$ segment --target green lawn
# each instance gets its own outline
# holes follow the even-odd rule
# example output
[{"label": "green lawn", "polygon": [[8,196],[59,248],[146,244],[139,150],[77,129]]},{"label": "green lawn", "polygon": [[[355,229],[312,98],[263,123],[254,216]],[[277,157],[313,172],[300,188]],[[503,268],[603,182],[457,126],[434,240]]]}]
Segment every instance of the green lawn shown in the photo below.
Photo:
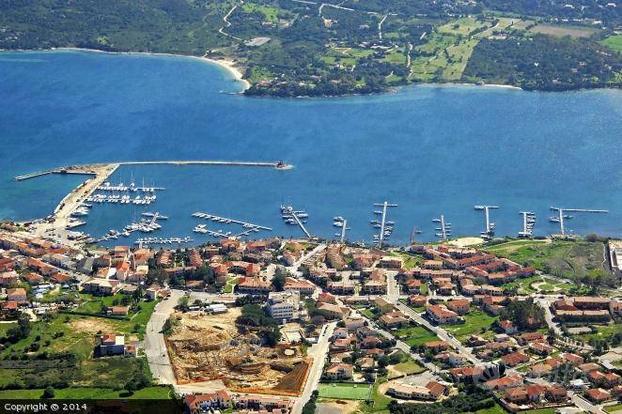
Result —
[{"label": "green lawn", "polygon": [[606,38],[600,42],[600,43],[613,50],[618,52],[622,52],[622,34],[617,34],[619,35],[613,35]]},{"label": "green lawn", "polygon": [[604,411],[608,413],[612,413],[621,412],[622,410],[622,404],[617,404],[613,405],[604,407]]},{"label": "green lawn", "polygon": [[390,253],[392,256],[396,256],[402,258],[403,262],[403,267],[409,270],[422,264],[425,260],[422,255],[416,255],[397,251],[393,251]]},{"label": "green lawn", "polygon": [[426,369],[422,366],[409,355],[404,352],[400,350],[401,351],[397,351],[397,355],[401,358],[399,363],[392,366],[393,369],[399,373],[408,375],[417,374],[425,371]]},{"label": "green lawn", "polygon": [[514,240],[508,242],[487,246],[484,250],[499,256],[506,257],[520,264],[532,266],[541,271],[557,276],[567,278],[583,277],[593,271],[602,270],[603,254],[603,244],[599,242],[555,240],[551,241],[533,240]]},{"label": "green lawn", "polygon": [[351,400],[364,400],[369,398],[371,387],[367,384],[330,383],[322,383],[318,385],[319,397],[324,398]]},{"label": "green lawn", "polygon": [[362,411],[365,413],[380,413],[384,414],[389,412],[388,406],[392,400],[391,398],[386,396],[379,392],[379,386],[387,381],[387,377],[379,377],[372,387],[371,396],[371,404],[363,403],[361,405]]},{"label": "green lawn", "polygon": [[[155,386],[145,388],[137,391],[129,397],[120,395],[122,391],[117,391],[107,388],[73,388],[55,389],[55,399],[116,399],[120,398],[141,399],[171,399],[170,387]],[[25,389],[21,390],[0,390],[0,399],[39,399],[43,393],[43,389]]]},{"label": "green lawn", "polygon": [[223,293],[229,293],[227,294],[233,293],[234,289],[238,282],[238,277],[236,276],[229,276],[227,280],[225,285],[222,290]]},{"label": "green lawn", "polygon": [[[463,316],[465,322],[464,324],[444,325],[443,328],[454,335],[459,340],[464,340],[469,336],[475,334],[480,335],[487,332],[492,333],[491,326],[498,318],[491,316],[480,310],[472,309],[469,313]],[[485,332],[481,332],[484,328]]]},{"label": "green lawn", "polygon": [[503,408],[502,406],[495,402],[495,404],[493,407],[476,411],[475,414],[506,414],[506,412]]},{"label": "green lawn", "polygon": [[395,333],[397,338],[405,342],[410,346],[420,346],[427,342],[437,340],[438,338],[434,333],[421,326],[408,326],[410,327],[399,328]]}]

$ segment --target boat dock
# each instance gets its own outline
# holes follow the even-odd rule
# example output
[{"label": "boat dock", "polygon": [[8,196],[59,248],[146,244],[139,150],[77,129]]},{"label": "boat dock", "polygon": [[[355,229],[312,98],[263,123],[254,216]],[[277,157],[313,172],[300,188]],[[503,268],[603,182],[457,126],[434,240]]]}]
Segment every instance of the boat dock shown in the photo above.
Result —
[{"label": "boat dock", "polygon": [[536,220],[536,216],[534,212],[524,211],[519,212],[522,216],[522,224],[523,222],[522,230],[518,234],[519,237],[524,238],[528,238],[533,236],[533,230]]},{"label": "boat dock", "polygon": [[293,224],[297,224],[308,238],[312,238],[312,236],[309,232],[304,225],[302,218],[302,214],[307,214],[296,210],[290,205],[286,206],[281,205],[281,213],[283,218],[285,222],[289,224],[288,220],[293,220]]},{"label": "boat dock", "polygon": [[248,222],[241,220],[220,216],[208,213],[200,212],[196,212],[191,215],[194,217],[205,219],[224,224],[237,224],[252,231],[252,229],[264,230],[268,231],[272,231],[272,228]]},{"label": "boat dock", "polygon": [[[380,215],[381,219],[379,225],[380,230],[379,235],[375,236],[373,241],[377,242],[379,247],[382,247],[384,240],[389,237],[392,233],[393,229],[393,223],[386,220],[388,208],[393,207],[398,207],[398,205],[385,201],[382,203],[374,203],[374,206],[378,207],[382,207],[382,211],[374,211],[374,214]],[[372,220],[372,224],[376,224],[375,221],[377,220]]]},{"label": "boat dock", "polygon": [[481,234],[484,239],[491,239],[494,235],[494,231],[496,226],[495,223],[490,221],[490,209],[499,209],[499,206],[485,205],[477,205],[473,207],[476,210],[481,210],[484,212],[485,224],[485,230]]},{"label": "boat dock", "polygon": [[552,206],[549,210],[557,211],[557,217],[551,217],[548,221],[559,223],[560,227],[560,233],[563,237],[566,231],[565,226],[565,219],[570,219],[573,217],[564,214],[568,212],[581,213],[587,213],[606,214],[610,211],[603,209],[596,209],[574,208],[561,208]]},{"label": "boat dock", "polygon": [[438,227],[435,228],[435,236],[439,238],[442,241],[446,241],[452,234],[452,223],[446,222],[445,217],[442,213],[439,218],[432,219],[434,223],[438,223]]}]

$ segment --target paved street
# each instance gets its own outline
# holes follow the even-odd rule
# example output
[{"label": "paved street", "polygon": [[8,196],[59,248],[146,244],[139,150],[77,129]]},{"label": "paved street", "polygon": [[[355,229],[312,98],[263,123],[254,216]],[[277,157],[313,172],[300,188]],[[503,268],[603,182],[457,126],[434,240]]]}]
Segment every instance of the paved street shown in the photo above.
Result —
[{"label": "paved street", "polygon": [[144,348],[152,374],[158,383],[163,384],[175,384],[176,380],[170,362],[163,334],[161,332],[164,324],[171,314],[180,297],[184,294],[177,290],[173,290],[170,297],[166,300],[161,301],[157,304],[151,317],[147,325],[144,341]]},{"label": "paved street", "polygon": [[306,381],[304,389],[300,397],[296,399],[292,412],[294,414],[300,414],[304,405],[309,399],[313,391],[317,389],[323,370],[330,343],[329,341],[338,322],[332,322],[323,326],[317,345],[316,343],[308,349],[308,356],[313,357],[313,365],[312,365]]}]

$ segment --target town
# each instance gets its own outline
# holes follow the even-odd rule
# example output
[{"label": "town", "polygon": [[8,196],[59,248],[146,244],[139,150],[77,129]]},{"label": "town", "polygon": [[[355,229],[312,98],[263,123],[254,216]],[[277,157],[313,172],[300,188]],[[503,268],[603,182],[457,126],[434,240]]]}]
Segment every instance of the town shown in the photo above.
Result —
[{"label": "town", "polygon": [[[25,225],[5,222],[0,227],[0,330],[1,398],[111,398],[178,399],[189,413],[217,412],[328,413],[414,412],[475,413],[532,412],[536,413],[615,412],[622,409],[622,300],[619,285],[621,242],[591,237],[583,239],[503,239],[471,244],[457,240],[397,247],[363,247],[342,242],[272,238],[246,241],[229,237],[193,248],[101,247],[69,245],[33,235]],[[568,248],[566,262],[576,274],[566,271],[555,254]]]}]

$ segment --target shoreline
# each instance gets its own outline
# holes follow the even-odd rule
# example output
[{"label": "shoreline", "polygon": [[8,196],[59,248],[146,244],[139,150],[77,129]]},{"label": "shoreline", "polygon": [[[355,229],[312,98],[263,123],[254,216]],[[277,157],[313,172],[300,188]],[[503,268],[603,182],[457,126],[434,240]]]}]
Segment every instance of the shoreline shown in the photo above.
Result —
[{"label": "shoreline", "polygon": [[200,60],[204,63],[211,63],[225,70],[233,79],[237,83],[241,83],[242,89],[237,93],[243,94],[245,90],[249,89],[251,85],[249,81],[243,78],[243,74],[234,61],[230,59],[216,59],[203,56],[186,55],[180,54],[160,52],[118,51],[111,51],[96,49],[73,47],[57,47],[59,48],[39,49],[0,49],[0,51],[9,52],[33,52],[44,51],[51,52],[60,51],[79,52],[96,53],[116,55],[158,56],[180,58],[187,58]]}]

